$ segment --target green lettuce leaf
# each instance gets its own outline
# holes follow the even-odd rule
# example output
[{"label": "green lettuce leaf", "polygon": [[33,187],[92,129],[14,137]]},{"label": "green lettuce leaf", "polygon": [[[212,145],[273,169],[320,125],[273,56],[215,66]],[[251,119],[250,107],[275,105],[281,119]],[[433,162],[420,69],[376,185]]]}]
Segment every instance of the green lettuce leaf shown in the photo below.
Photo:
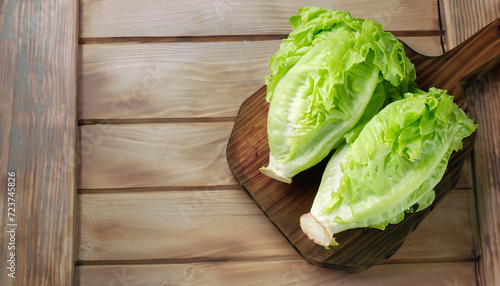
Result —
[{"label": "green lettuce leaf", "polygon": [[264,174],[289,183],[294,175],[315,165],[324,158],[347,137],[352,140],[357,137],[364,124],[384,106],[394,100],[399,99],[414,86],[415,72],[414,67],[405,54],[403,45],[392,34],[383,31],[383,27],[371,21],[354,18],[346,11],[327,10],[316,7],[307,7],[299,10],[300,14],[289,18],[294,29],[269,62],[270,75],[266,78],[267,92],[267,99],[270,103],[268,118],[268,136],[270,151],[269,166],[260,169]]},{"label": "green lettuce leaf", "polygon": [[[314,227],[325,230],[329,242],[333,234],[349,229],[361,227],[369,227],[383,229],[389,224],[396,224],[404,218],[405,212],[421,211],[433,203],[435,194],[433,189],[441,179],[445,171],[452,152],[462,148],[462,140],[473,133],[477,127],[473,122],[453,101],[452,97],[442,90],[432,88],[427,92],[407,93],[404,99],[390,103],[367,123],[352,144],[342,146],[334,153],[325,170],[322,181],[312,207],[308,219],[313,219],[319,224]],[[304,232],[311,233],[305,223]],[[327,240],[322,237],[323,244]]]}]

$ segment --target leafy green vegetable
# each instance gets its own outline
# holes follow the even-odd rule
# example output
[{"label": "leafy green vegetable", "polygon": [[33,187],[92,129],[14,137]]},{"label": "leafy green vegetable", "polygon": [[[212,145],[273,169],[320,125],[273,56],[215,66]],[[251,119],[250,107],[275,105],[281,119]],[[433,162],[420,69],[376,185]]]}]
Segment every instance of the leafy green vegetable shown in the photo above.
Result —
[{"label": "leafy green vegetable", "polygon": [[401,97],[414,86],[415,72],[414,67],[405,54],[403,45],[392,34],[383,31],[383,27],[371,21],[354,18],[346,11],[327,10],[316,7],[299,8],[300,14],[289,18],[294,29],[269,62],[270,74],[266,79],[267,89],[267,99],[270,103],[268,118],[268,135],[270,150],[269,165],[260,169],[264,174],[279,180],[290,183],[293,176],[315,165],[324,158],[347,137],[352,140],[358,135],[364,124],[386,104]]},{"label": "leafy green vegetable", "polygon": [[435,194],[433,189],[441,179],[446,169],[451,153],[462,148],[462,139],[472,134],[477,127],[453,101],[452,97],[441,90],[432,88],[427,92],[407,93],[404,99],[389,104],[368,122],[351,145],[345,144],[336,150],[326,168],[310,213],[301,217],[301,225],[304,232],[318,244],[326,246],[336,243],[332,239],[333,234],[349,229],[361,227],[369,227],[383,229],[390,223],[395,224],[403,220],[405,212],[420,211],[432,204]]}]

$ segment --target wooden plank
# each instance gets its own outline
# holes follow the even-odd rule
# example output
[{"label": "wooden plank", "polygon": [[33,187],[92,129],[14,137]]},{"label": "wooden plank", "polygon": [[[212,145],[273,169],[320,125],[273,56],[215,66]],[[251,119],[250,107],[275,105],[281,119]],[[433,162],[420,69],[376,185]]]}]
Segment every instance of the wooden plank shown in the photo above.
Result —
[{"label": "wooden plank", "polygon": [[[237,184],[227,166],[225,155],[225,148],[232,126],[233,122],[205,123],[175,123],[160,125],[150,124],[128,125],[87,125],[79,127],[81,131],[80,146],[80,178],[79,187],[83,189],[97,189],[143,187],[176,186],[209,186],[232,185]],[[467,169],[464,169],[457,188],[470,188]]]},{"label": "wooden plank", "polygon": [[119,119],[142,118],[216,117],[235,116],[242,102],[257,90],[264,85],[264,78],[268,73],[268,60],[276,52],[282,40],[273,41],[251,41],[199,43],[176,43],[97,45],[81,45],[81,57],[79,77],[79,119]]},{"label": "wooden plank", "polygon": [[[470,100],[477,115],[478,127],[474,150],[473,170],[475,178],[475,188],[477,203],[477,222],[479,230],[479,236],[478,240],[480,257],[478,265],[478,280],[480,285],[500,285],[500,243],[499,239],[500,227],[500,171],[499,167],[500,157],[498,148],[500,140],[498,132],[500,119],[499,115],[500,109],[500,73],[498,67],[488,75],[483,76],[475,81],[466,93]],[[449,50],[456,46],[485,26],[500,17],[500,2],[496,0],[479,0],[459,1],[441,0],[443,9],[447,33],[445,38],[445,48]]]},{"label": "wooden plank", "polygon": [[401,36],[397,38],[406,44],[415,51],[423,55],[428,56],[438,56],[443,54],[443,51],[441,41],[441,36],[429,36],[407,37]]},{"label": "wooden plank", "polygon": [[[0,256],[2,261],[0,285],[71,285],[74,277],[74,244],[76,181],[76,142],[77,136],[76,101],[77,5],[75,1],[51,0],[45,1],[25,0],[27,1],[7,0],[0,3],[0,93],[2,100],[0,107],[0,173],[2,185],[0,189],[0,219],[2,226],[0,237]],[[8,187],[15,188],[12,196],[8,195]]]},{"label": "wooden plank", "polygon": [[118,125],[96,125],[80,126],[80,149],[81,159],[79,188],[86,189],[127,188],[136,187],[181,186],[187,187],[235,185],[237,184],[227,164],[225,154],[227,142],[234,123],[230,122],[152,124]]},{"label": "wooden plank", "polygon": [[[277,51],[282,40],[261,41],[158,43],[136,44],[108,44],[82,45],[80,49],[79,82],[79,119],[85,121],[112,121],[116,119],[150,119],[224,117],[236,115],[243,101],[264,85],[264,78],[268,73],[268,60]],[[430,37],[402,37],[401,39],[414,49],[427,55],[441,55],[440,36]]]},{"label": "wooden plank", "polygon": [[[295,259],[299,257],[297,253],[243,190],[215,190],[153,191],[124,193],[80,194],[78,198],[78,209],[77,258],[80,263],[116,263],[116,261],[140,261],[144,263],[158,261],[175,263],[222,260],[264,260]],[[387,262],[457,261],[472,260],[472,238],[470,220],[469,196],[467,190],[456,189],[449,194],[410,236],[408,240],[394,257]]]},{"label": "wooden plank", "polygon": [[243,285],[349,285],[354,286],[377,285],[458,285],[469,286],[476,285],[473,262],[437,263],[431,263],[380,265],[375,266],[368,270],[361,273],[351,274],[338,270],[321,268],[311,265],[304,261],[274,261],[270,262],[242,262],[221,264],[217,263],[208,263],[144,265],[117,265],[95,266],[77,266],[77,285],[81,286],[106,285]]},{"label": "wooden plank", "polygon": [[148,192],[109,194],[81,194],[78,198],[78,236],[77,260],[86,262],[95,261],[133,260],[137,261],[154,260],[171,262],[200,261],[250,260],[257,259],[269,260],[284,259],[296,259],[300,258],[294,249],[263,214],[254,202],[241,190],[203,190],[201,191],[188,191]]},{"label": "wooden plank", "polygon": [[500,130],[500,69],[498,69],[487,76],[481,78],[473,84],[468,92],[472,101],[472,105],[476,112],[479,125],[474,150],[475,191],[476,189],[479,235],[480,251],[481,255],[480,264],[480,271],[481,285],[500,285],[500,148],[500,133],[497,131]]},{"label": "wooden plank", "polygon": [[479,30],[500,17],[500,1],[496,0],[469,0],[465,1],[443,0],[439,0],[441,4],[441,18],[446,32],[443,38],[444,40],[444,47],[447,52],[466,40]]},{"label": "wooden plank", "polygon": [[[196,0],[180,1],[145,0],[140,2],[129,0],[106,0],[102,1],[84,0],[80,3],[81,10],[80,29],[81,37],[85,38],[100,37],[127,37],[146,36],[150,37],[236,35],[254,35],[287,34],[292,30],[288,21],[289,17],[298,13],[298,7],[319,5],[318,1],[310,1],[296,0],[290,1],[280,0],[255,2],[238,0],[208,1]],[[363,0],[354,2],[346,0],[323,1],[320,5],[325,8],[338,9],[352,11],[353,16],[372,19],[383,24],[387,30],[410,31],[429,31],[433,33],[439,30],[437,1],[408,1]]]},{"label": "wooden plank", "polygon": [[[473,260],[477,259],[473,239],[473,231],[471,215],[471,189],[454,189],[443,200],[421,223],[415,231],[411,233],[403,245],[388,261],[391,263],[402,262],[410,257],[415,261],[423,262],[430,261],[438,261],[447,258],[454,261],[467,260]],[[444,247],[438,251],[436,247]]]}]

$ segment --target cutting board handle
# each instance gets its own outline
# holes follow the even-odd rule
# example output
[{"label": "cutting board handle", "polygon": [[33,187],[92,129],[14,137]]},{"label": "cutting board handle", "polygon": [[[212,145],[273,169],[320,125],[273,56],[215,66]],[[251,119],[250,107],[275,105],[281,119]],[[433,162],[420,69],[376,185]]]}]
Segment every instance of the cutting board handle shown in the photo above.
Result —
[{"label": "cutting board handle", "polygon": [[442,89],[447,90],[450,95],[454,96],[455,102],[463,109],[467,109],[466,99],[463,92],[473,80],[486,74],[500,64],[500,18],[499,18],[450,51],[438,57],[428,57],[418,54],[410,49],[406,49],[416,67],[417,77],[417,82],[422,90],[426,90],[433,86]]},{"label": "cutting board handle", "polygon": [[462,84],[468,85],[474,79],[487,73],[500,64],[500,18],[496,20],[479,31],[467,40],[446,54],[442,56],[444,61],[452,64],[456,66],[457,76],[460,80]]}]

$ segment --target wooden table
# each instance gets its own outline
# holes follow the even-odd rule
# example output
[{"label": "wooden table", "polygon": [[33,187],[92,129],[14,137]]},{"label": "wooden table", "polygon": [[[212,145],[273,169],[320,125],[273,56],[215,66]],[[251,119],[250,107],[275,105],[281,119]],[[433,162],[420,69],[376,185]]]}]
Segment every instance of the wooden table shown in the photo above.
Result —
[{"label": "wooden table", "polygon": [[[475,82],[467,92],[478,115],[479,126],[473,154],[458,185],[409,238],[394,256],[362,273],[354,274],[312,266],[303,260],[240,187],[231,174],[225,158],[225,148],[241,102],[263,86],[269,59],[291,28],[287,21],[302,6],[313,5],[350,11],[354,16],[375,19],[421,54],[438,55],[451,49],[500,16],[499,0],[430,1],[386,0],[332,1],[152,0],[137,1],[125,0],[46,0],[5,0],[0,3],[0,152],[1,196],[0,285],[376,285],[500,285],[500,134],[500,72],[498,68]],[[11,251],[15,253],[15,279],[8,277]],[[8,177],[15,177],[16,183],[9,202]],[[15,217],[8,212],[8,202],[15,203]],[[8,249],[13,238],[15,250]]]}]

